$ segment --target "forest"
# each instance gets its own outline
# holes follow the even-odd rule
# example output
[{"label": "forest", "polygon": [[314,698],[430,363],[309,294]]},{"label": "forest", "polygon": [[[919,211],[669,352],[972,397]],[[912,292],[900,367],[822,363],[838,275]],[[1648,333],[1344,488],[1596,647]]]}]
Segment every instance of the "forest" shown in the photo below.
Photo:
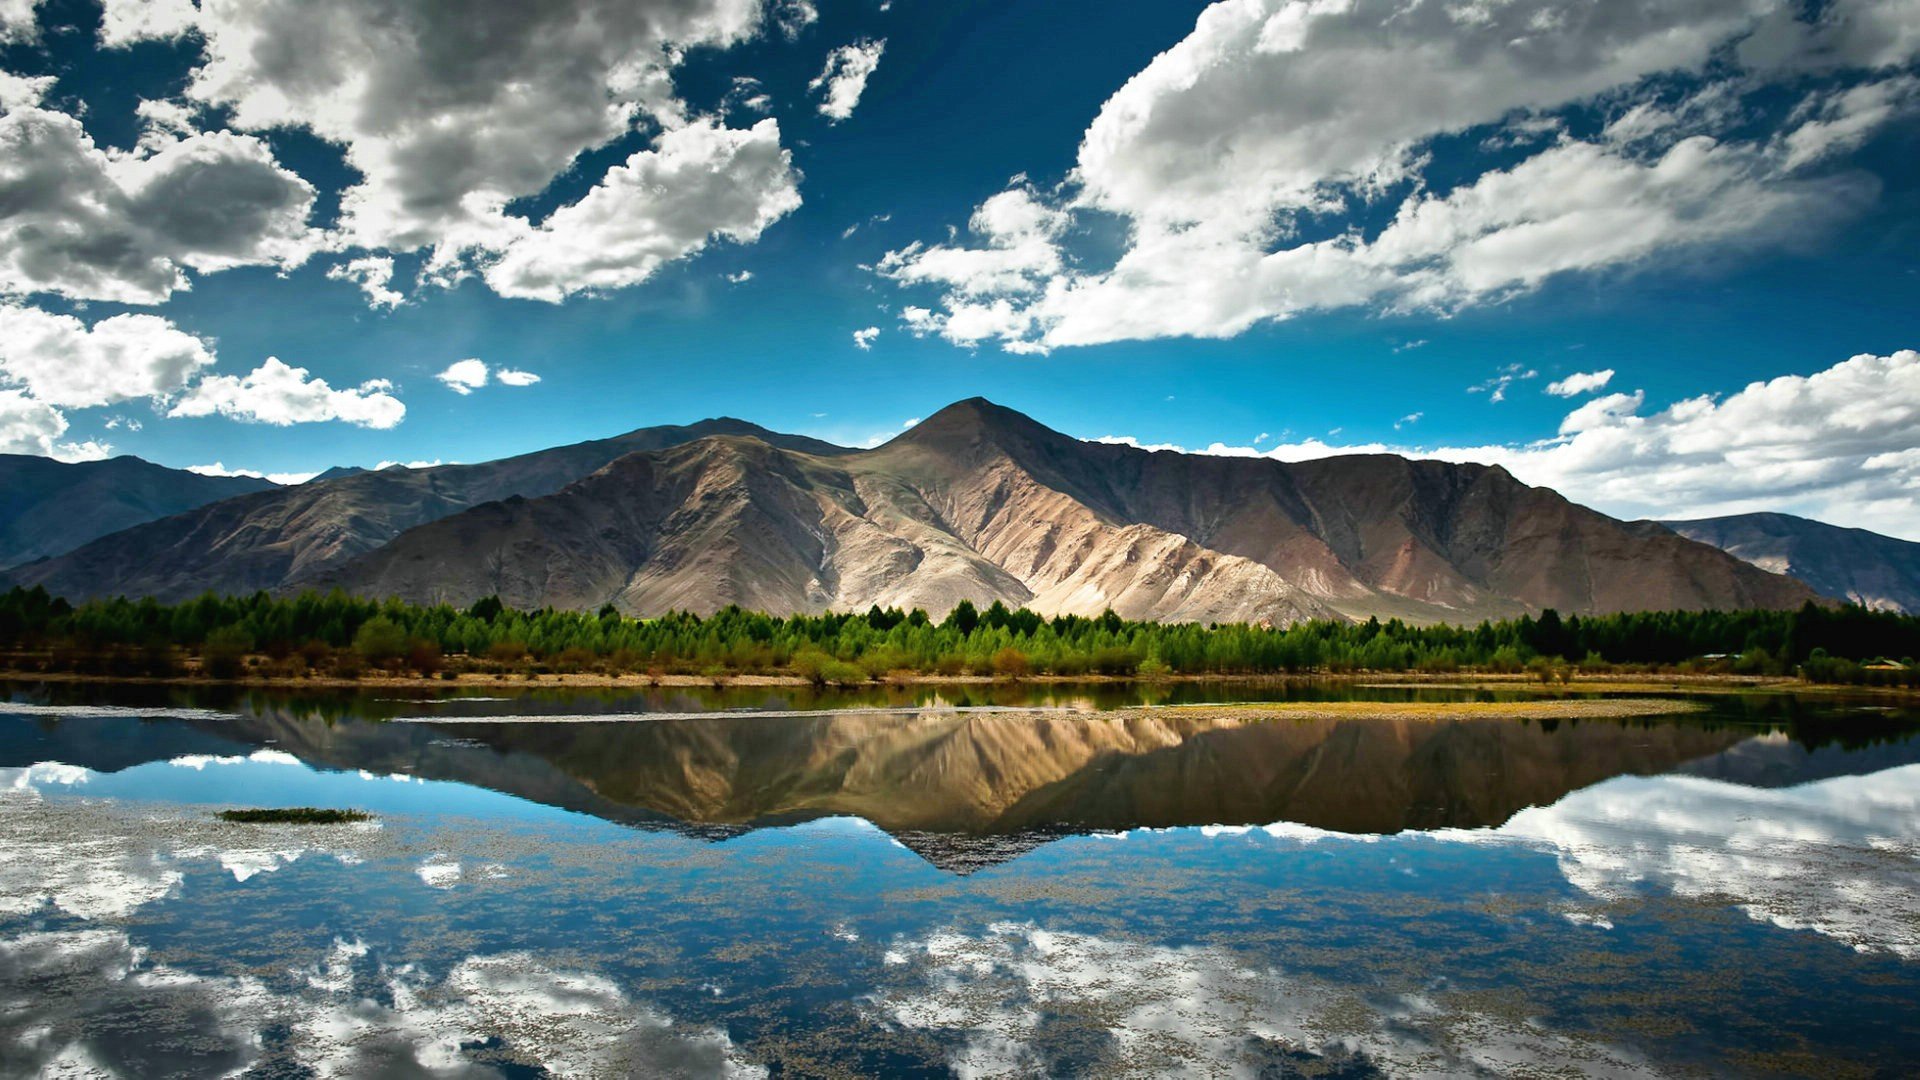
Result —
[{"label": "forest", "polygon": [[1920,618],[1850,606],[1806,605],[1794,611],[1671,611],[1563,618],[1555,611],[1468,626],[1316,621],[1281,627],[1133,622],[1115,615],[1047,617],[996,603],[982,610],[965,601],[938,620],[922,610],[775,616],[729,607],[704,618],[685,611],[639,620],[605,607],[597,612],[511,609],[492,597],[466,607],[422,606],[311,592],[292,597],[207,595],[176,605],[114,598],[75,605],[39,589],[0,593],[0,646],[12,670],[160,676],[195,673],[216,678],[325,676],[354,678],[369,670],[451,676],[459,672],[740,675],[790,673],[820,684],[848,685],[894,674],[1028,676],[1247,675],[1474,670],[1566,679],[1575,671],[1688,671],[1800,676],[1818,682],[1920,686]]}]

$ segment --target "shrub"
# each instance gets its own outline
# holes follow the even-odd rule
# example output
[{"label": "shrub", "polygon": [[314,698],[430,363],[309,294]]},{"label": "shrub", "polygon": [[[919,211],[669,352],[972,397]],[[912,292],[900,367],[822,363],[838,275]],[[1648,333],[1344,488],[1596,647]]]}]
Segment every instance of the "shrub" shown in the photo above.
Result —
[{"label": "shrub", "polygon": [[443,658],[441,648],[437,642],[423,638],[414,638],[409,642],[406,660],[407,666],[416,672],[423,678],[430,678],[443,667]]},{"label": "shrub", "polygon": [[236,626],[220,627],[208,634],[201,650],[203,672],[211,677],[224,680],[237,678],[243,672],[246,655],[252,646],[252,638],[243,628]]},{"label": "shrub", "polygon": [[401,627],[385,616],[375,616],[361,625],[353,638],[353,649],[367,663],[380,668],[396,664],[407,654],[409,643],[406,633]]},{"label": "shrub", "polygon": [[1009,646],[998,651],[993,657],[992,666],[995,674],[1016,680],[1029,676],[1031,669],[1031,665],[1026,655],[1016,648]]}]

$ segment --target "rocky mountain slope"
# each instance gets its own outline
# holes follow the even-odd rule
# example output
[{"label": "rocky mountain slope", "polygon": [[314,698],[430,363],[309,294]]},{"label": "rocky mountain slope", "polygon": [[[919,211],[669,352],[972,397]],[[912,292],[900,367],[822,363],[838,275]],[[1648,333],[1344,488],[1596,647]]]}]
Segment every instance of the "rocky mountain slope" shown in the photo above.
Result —
[{"label": "rocky mountain slope", "polygon": [[74,599],[116,595],[151,596],[173,602],[209,591],[238,593],[294,587],[323,570],[378,548],[404,531],[491,500],[549,494],[623,456],[718,435],[747,436],[825,457],[844,451],[825,442],[774,433],[743,421],[721,418],[693,425],[644,428],[621,436],[544,450],[481,464],[343,472],[340,476],[233,498],[105,536],[63,556],[9,573],[4,584],[42,585],[55,594]]},{"label": "rocky mountain slope", "polygon": [[1798,578],[1830,598],[1854,602],[1870,608],[1911,613],[1920,612],[1920,544],[1859,529],[1837,527],[1813,520],[1777,513],[1757,513],[1714,518],[1662,522],[1680,535],[1717,547],[1764,569]]},{"label": "rocky mountain slope", "polygon": [[778,613],[897,606],[943,612],[962,599],[1092,615],[1110,606],[1125,617],[1205,621],[1395,616],[1424,621],[1475,619],[1554,607],[1567,614],[1672,608],[1794,607],[1815,595],[1810,588],[1648,523],[1623,523],[1519,482],[1502,469],[1373,455],[1298,463],[1153,452],[1075,440],[982,399],[952,405],[879,449],[826,455],[741,437],[710,438],[623,456],[547,497],[501,499],[409,530],[382,547],[288,580],[422,602],[467,603],[492,593],[517,606],[615,607],[639,615],[737,604]]},{"label": "rocky mountain slope", "polygon": [[157,465],[132,456],[69,464],[38,456],[0,454],[0,569],[67,552],[100,537],[231,497],[277,488],[265,479],[207,476]]}]

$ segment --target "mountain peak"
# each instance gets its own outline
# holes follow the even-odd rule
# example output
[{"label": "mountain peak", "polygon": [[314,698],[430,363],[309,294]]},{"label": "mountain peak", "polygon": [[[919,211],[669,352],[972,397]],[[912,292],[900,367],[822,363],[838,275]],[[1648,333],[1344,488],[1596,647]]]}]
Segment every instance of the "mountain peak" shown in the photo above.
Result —
[{"label": "mountain peak", "polygon": [[895,444],[931,446],[952,446],[973,443],[986,443],[1006,447],[1014,441],[1056,440],[1068,438],[1021,413],[978,396],[955,402],[939,410],[893,440]]}]

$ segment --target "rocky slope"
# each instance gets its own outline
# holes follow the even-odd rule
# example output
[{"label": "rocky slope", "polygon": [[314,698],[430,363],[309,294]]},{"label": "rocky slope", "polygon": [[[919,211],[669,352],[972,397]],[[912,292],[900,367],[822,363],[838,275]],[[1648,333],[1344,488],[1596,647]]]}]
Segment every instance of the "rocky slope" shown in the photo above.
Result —
[{"label": "rocky slope", "polygon": [[819,455],[839,453],[841,449],[817,440],[774,433],[745,422],[722,418],[693,425],[644,428],[618,437],[580,443],[480,464],[360,471],[229,499],[106,536],[58,558],[11,572],[1,584],[41,585],[71,599],[116,595],[152,596],[174,602],[207,591],[238,593],[293,587],[332,566],[374,550],[406,530],[493,500],[549,494],[625,455],[718,435],[744,435]]},{"label": "rocky slope", "polygon": [[492,593],[517,606],[615,607],[639,615],[733,604],[780,613],[901,605],[943,612],[961,599],[1091,615],[1110,606],[1125,617],[1205,621],[1391,616],[1425,621],[1475,619],[1554,607],[1566,614],[1673,608],[1797,607],[1813,590],[1649,523],[1625,524],[1518,481],[1500,468],[1356,455],[1297,464],[1156,452],[1077,441],[980,399],[949,407],[877,450],[826,455],[777,446],[759,438],[719,437],[626,455],[550,496],[502,499],[408,531],[378,549],[289,580],[417,601],[466,603]]},{"label": "rocky slope", "polygon": [[1715,518],[1661,522],[1684,537],[1715,546],[1766,570],[1799,578],[1826,596],[1876,609],[1912,613],[1920,612],[1920,544],[1859,529],[1843,528],[1804,518],[1774,513],[1756,513]]},{"label": "rocky slope", "polygon": [[70,464],[36,456],[0,454],[0,569],[67,552],[99,537],[232,497],[276,488],[269,480],[242,477],[213,477],[165,467],[130,456]]}]

